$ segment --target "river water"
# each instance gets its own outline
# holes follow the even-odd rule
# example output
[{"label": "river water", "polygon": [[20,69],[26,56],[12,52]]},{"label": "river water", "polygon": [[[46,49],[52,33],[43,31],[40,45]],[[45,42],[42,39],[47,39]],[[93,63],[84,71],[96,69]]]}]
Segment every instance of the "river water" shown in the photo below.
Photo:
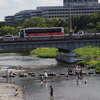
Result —
[{"label": "river water", "polygon": [[[70,76],[68,81],[65,76],[60,76],[61,73],[67,74],[66,73],[69,67],[73,70],[74,70],[74,65],[66,64],[58,64],[55,59],[42,59],[35,56],[23,55],[16,53],[3,53],[1,54],[0,55],[0,65],[2,68],[6,67],[11,67],[13,68],[18,66],[21,65],[26,69],[26,73],[31,72],[35,72],[37,76],[40,74],[44,73],[44,71],[47,71],[49,73],[53,73],[51,72],[57,73],[58,77],[54,77],[50,79],[48,79],[48,81],[42,84],[40,82],[40,80],[39,80],[34,77],[28,76],[29,77],[19,78],[18,76],[12,80],[19,85],[24,87],[24,90],[25,100],[50,100],[49,94],[50,90],[49,91],[49,86],[52,85],[54,90],[54,99],[57,100],[100,100],[100,76],[95,74],[88,76],[88,75],[84,78],[83,82],[80,81],[78,85],[76,82],[76,76]],[[86,84],[84,84],[84,80],[86,80],[89,82]]]}]

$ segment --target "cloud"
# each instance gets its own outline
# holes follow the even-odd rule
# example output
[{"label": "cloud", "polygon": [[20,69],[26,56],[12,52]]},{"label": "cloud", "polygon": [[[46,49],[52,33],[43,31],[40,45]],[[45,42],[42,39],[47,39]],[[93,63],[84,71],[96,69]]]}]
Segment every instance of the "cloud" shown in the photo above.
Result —
[{"label": "cloud", "polygon": [[51,6],[62,5],[63,0],[42,0],[42,3],[41,0],[37,0],[37,2],[34,0],[33,1],[33,3],[36,2],[36,5],[41,6]]},{"label": "cloud", "polygon": [[5,2],[4,0],[0,0],[0,6],[2,6],[6,3]]},{"label": "cloud", "polygon": [[20,4],[24,4],[27,0],[13,0],[13,2]]}]

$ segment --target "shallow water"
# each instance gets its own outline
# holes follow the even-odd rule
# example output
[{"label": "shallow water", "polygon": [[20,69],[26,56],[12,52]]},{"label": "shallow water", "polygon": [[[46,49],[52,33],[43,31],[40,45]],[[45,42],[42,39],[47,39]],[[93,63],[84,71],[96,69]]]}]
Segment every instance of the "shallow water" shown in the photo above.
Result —
[{"label": "shallow water", "polygon": [[[40,80],[36,79],[33,77],[27,76],[29,77],[21,78],[17,77],[13,79],[14,82],[19,85],[24,87],[24,91],[25,97],[26,100],[50,100],[49,94],[50,90],[49,91],[49,86],[52,85],[54,90],[54,94],[55,100],[100,100],[100,76],[98,75],[92,75],[88,76],[85,76],[84,81],[85,79],[89,82],[86,84],[85,84],[80,81],[79,84],[80,85],[77,85],[76,80],[76,76],[71,76],[68,81],[64,76],[54,77],[56,78],[48,79],[48,81],[46,83],[40,84]],[[44,73],[44,71],[47,71],[49,73],[54,72],[58,74],[56,75],[60,75],[60,73],[66,73],[69,67],[73,69],[74,71],[74,65],[57,64],[56,60],[54,59],[41,59],[37,57],[29,56],[23,56],[19,54],[16,54],[12,53],[10,54],[0,54],[1,58],[0,59],[0,66],[3,67],[16,67],[20,65],[27,69],[26,73],[31,72],[35,72],[37,76],[38,75],[42,73]]]},{"label": "shallow water", "polygon": [[[52,85],[54,90],[54,94],[55,100],[100,100],[100,77],[98,76],[92,75],[90,76],[85,76],[85,79],[83,81],[86,79],[88,82],[87,84],[83,83],[80,81],[78,86],[76,82],[76,77],[74,76],[69,78],[69,80],[65,80],[67,79],[63,76],[53,79],[48,80],[45,84],[44,82],[41,86],[40,80],[34,80],[34,78],[30,78],[30,77],[18,79],[21,83],[19,84],[25,87],[25,88],[24,92],[26,100],[50,100],[49,95],[50,89],[49,91],[49,86]],[[52,71],[52,69],[50,70],[48,70],[44,69],[48,72]],[[53,72],[56,72],[56,69],[55,71],[53,70]],[[44,71],[40,71],[38,72],[42,72]],[[57,71],[60,72],[62,71]]]},{"label": "shallow water", "polygon": [[17,67],[20,65],[24,67],[25,68],[38,68],[42,66],[45,67],[43,66],[54,65],[57,63],[55,59],[48,59],[50,58],[47,59],[39,58],[35,56],[29,56],[31,55],[27,56],[26,55],[22,56],[21,54],[15,53],[1,53],[0,56],[0,67],[14,67],[12,66]]}]

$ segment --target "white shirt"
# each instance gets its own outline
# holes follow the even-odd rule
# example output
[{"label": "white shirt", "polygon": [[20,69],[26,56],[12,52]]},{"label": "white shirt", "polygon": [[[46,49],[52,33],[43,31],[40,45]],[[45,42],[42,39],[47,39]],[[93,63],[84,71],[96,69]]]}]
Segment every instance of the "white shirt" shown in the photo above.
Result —
[{"label": "white shirt", "polygon": [[48,75],[46,71],[44,74],[45,77],[48,77]]}]

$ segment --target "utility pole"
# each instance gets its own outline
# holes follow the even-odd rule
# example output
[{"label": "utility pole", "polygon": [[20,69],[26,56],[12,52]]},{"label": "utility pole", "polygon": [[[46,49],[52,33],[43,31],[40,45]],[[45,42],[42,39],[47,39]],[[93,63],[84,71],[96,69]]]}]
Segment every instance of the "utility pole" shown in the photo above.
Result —
[{"label": "utility pole", "polygon": [[72,35],[72,24],[71,11],[71,6],[69,4],[68,13],[68,29],[69,35]]}]

